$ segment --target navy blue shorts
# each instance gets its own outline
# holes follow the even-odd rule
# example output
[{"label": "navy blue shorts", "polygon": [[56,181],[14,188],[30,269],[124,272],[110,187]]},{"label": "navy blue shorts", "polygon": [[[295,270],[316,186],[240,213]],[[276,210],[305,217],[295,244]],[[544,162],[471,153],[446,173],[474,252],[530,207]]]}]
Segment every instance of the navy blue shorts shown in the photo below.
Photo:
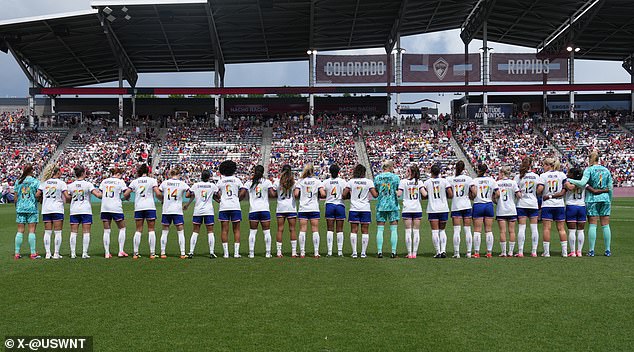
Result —
[{"label": "navy blue shorts", "polygon": [[403,213],[402,214],[402,218],[405,219],[421,219],[422,217],[422,212],[405,212]]},{"label": "navy blue shorts", "polygon": [[446,212],[442,213],[428,213],[428,220],[431,221],[435,220],[443,222],[446,222],[448,219],[448,213]]},{"label": "navy blue shorts", "polygon": [[289,218],[295,218],[298,216],[297,213],[298,212],[278,212],[276,215],[276,217]]},{"label": "navy blue shorts", "polygon": [[516,221],[517,221],[517,215],[511,215],[509,216],[497,216],[496,219],[497,220]]},{"label": "navy blue shorts", "polygon": [[143,210],[139,211],[134,211],[134,216],[135,220],[155,220],[156,218],[156,210]]},{"label": "navy blue shorts", "polygon": [[538,217],[539,213],[539,210],[537,209],[525,208],[517,208],[517,214],[519,218],[526,217],[530,218],[537,217]]},{"label": "navy blue shorts", "polygon": [[213,225],[214,223],[214,215],[207,215],[203,216],[193,216],[192,223],[198,225],[203,224],[203,223],[207,225]]},{"label": "navy blue shorts", "polygon": [[177,225],[183,225],[184,223],[184,219],[183,215],[171,214],[163,214],[162,217],[162,222],[161,220],[162,225],[166,225],[168,226],[172,224]]},{"label": "navy blue shorts", "polygon": [[248,217],[250,222],[251,221],[261,221],[259,222],[265,221],[269,221],[271,220],[271,216],[269,211],[260,211],[258,212],[251,212]]},{"label": "navy blue shorts", "polygon": [[327,203],[325,206],[325,218],[331,220],[344,220],[346,219],[345,210],[345,206],[342,204],[333,204]]},{"label": "navy blue shorts", "polygon": [[569,222],[586,222],[587,215],[586,208],[585,206],[568,205],[567,207],[566,205],[566,221]]},{"label": "navy blue shorts", "polygon": [[53,213],[51,214],[44,214],[42,215],[43,219],[43,222],[64,221],[64,214],[62,213]]},{"label": "navy blue shorts", "polygon": [[225,221],[238,222],[242,220],[242,212],[239,210],[229,210],[225,211],[220,211],[219,214],[219,220],[221,221]]},{"label": "navy blue shorts", "polygon": [[367,211],[349,211],[349,223],[355,223],[368,224],[372,222],[371,212]]},{"label": "navy blue shorts", "polygon": [[451,216],[454,217],[467,218],[471,218],[473,213],[473,211],[470,207],[469,209],[466,209],[454,211],[451,212]]},{"label": "navy blue shorts", "polygon": [[116,222],[123,221],[124,219],[124,214],[122,213],[118,213],[102,212],[101,215],[101,220],[104,221],[110,221],[114,220]]},{"label": "navy blue shorts", "polygon": [[546,220],[563,221],[566,219],[566,214],[565,207],[542,207],[542,210],[541,214],[542,220]]},{"label": "navy blue shorts", "polygon": [[477,203],[473,205],[473,218],[475,219],[488,218],[494,218],[495,216],[493,203]]},{"label": "navy blue shorts", "polygon": [[92,224],[92,214],[79,214],[77,215],[70,215],[70,224],[76,225],[77,224]]},{"label": "navy blue shorts", "polygon": [[298,215],[299,219],[309,220],[316,219],[320,219],[320,212],[299,212]]}]

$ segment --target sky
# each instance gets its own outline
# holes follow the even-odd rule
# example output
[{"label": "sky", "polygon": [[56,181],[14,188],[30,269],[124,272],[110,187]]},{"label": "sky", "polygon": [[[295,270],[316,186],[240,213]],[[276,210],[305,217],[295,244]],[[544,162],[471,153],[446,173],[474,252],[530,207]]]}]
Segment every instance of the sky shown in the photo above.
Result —
[{"label": "sky", "polygon": [[[308,61],[296,62],[246,64],[226,65],[225,87],[263,86],[308,86]],[[0,0],[0,20],[76,11],[90,9],[89,0]],[[464,45],[459,36],[459,29],[406,37],[401,38],[401,46],[409,53],[464,53]],[[575,82],[580,83],[626,83],[631,81],[629,75],[621,66],[621,62],[575,60]],[[213,72],[199,72],[201,73],[140,74],[137,87],[179,86],[194,87],[213,86]],[[0,52],[0,97],[25,97],[28,93],[28,81],[11,55]],[[404,94],[400,97],[402,102],[418,100],[427,98],[441,102],[439,108],[441,112],[449,112],[449,101],[460,97],[450,94]],[[535,52],[535,48],[528,48],[489,42],[489,47],[493,47],[496,52]],[[348,54],[367,53],[385,53],[383,48],[351,50],[343,52],[327,52]],[[470,52],[477,52],[482,45],[481,41],[475,40],[470,43]]]}]

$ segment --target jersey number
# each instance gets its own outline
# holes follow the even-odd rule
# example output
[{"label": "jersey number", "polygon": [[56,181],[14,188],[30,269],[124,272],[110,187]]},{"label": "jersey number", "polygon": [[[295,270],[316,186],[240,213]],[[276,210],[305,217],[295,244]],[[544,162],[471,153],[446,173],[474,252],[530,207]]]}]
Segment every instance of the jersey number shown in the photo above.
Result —
[{"label": "jersey number", "polygon": [[173,190],[169,188],[167,190],[167,199],[168,201],[173,200],[177,200],[178,198],[178,189],[175,189]]},{"label": "jersey number", "polygon": [[107,198],[114,198],[115,196],[115,187],[112,185],[108,186],[106,186],[104,196]]},{"label": "jersey number", "polygon": [[82,202],[85,200],[84,191],[82,190],[76,190],[73,192],[72,201],[76,202],[77,201]]},{"label": "jersey number", "polygon": [[418,189],[414,187],[415,188],[410,188],[408,189],[409,197],[410,200],[418,200],[418,196],[419,194]]}]

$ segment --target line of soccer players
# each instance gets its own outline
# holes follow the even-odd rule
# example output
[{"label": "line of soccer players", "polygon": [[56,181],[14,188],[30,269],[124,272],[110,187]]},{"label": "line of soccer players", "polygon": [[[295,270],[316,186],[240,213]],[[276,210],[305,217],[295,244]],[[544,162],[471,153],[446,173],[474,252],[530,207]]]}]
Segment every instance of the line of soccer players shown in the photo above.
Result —
[{"label": "line of soccer players", "polygon": [[[38,200],[42,203],[46,258],[60,259],[64,215],[64,203],[70,202],[70,256],[76,258],[76,243],[80,224],[83,235],[82,258],[88,258],[92,218],[91,195],[101,199],[101,219],[104,225],[103,242],[106,258],[110,258],[111,225],[113,220],[118,229],[118,257],[125,257],[126,226],[121,202],[135,193],[134,203],[135,231],[133,242],[133,258],[138,258],[144,224],[148,227],[149,257],[157,258],[155,229],[156,213],[155,196],[162,202],[160,257],[166,258],[166,248],[170,226],[176,226],[181,259],[192,258],[202,224],[207,229],[210,258],[215,258],[214,201],[218,202],[223,256],[229,258],[228,237],[231,227],[234,235],[234,258],[240,258],[240,223],[242,219],[240,201],[249,197],[249,257],[253,257],[257,230],[261,226],[263,232],[267,257],[271,257],[271,244],[269,198],[277,198],[277,256],[282,257],[282,236],[286,222],[290,231],[292,257],[305,257],[306,235],[310,224],[315,258],[319,256],[320,235],[319,230],[320,211],[319,199],[325,199],[328,256],[332,255],[336,232],[337,254],[343,256],[344,237],[343,224],[346,219],[344,200],[350,199],[348,221],[351,226],[350,241],[353,257],[357,258],[357,238],[361,234],[361,257],[366,258],[369,241],[369,225],[372,221],[370,196],[376,198],[377,254],[381,259],[386,223],[390,229],[391,257],[395,258],[398,240],[397,223],[402,216],[404,222],[407,258],[416,258],[420,241],[420,225],[423,214],[421,199],[428,198],[427,211],[436,258],[446,258],[447,236],[445,230],[450,212],[448,199],[452,199],[451,206],[454,258],[460,258],[461,233],[464,228],[467,257],[479,258],[483,231],[486,244],[486,257],[491,257],[494,243],[492,224],[496,218],[500,229],[501,257],[523,257],[526,228],[530,224],[531,236],[531,256],[537,256],[539,236],[537,224],[540,210],[544,228],[542,257],[550,257],[551,224],[555,221],[561,244],[562,256],[581,256],[586,218],[590,219],[588,256],[594,256],[597,224],[601,221],[606,249],[605,256],[610,256],[610,232],[609,221],[612,187],[612,179],[608,170],[600,165],[598,151],[593,151],[590,156],[590,166],[582,175],[580,169],[574,168],[564,175],[557,160],[548,158],[543,161],[544,174],[539,175],[531,171],[532,161],[528,156],[522,160],[519,174],[511,180],[511,167],[501,167],[497,180],[489,175],[486,164],[479,164],[475,179],[464,174],[465,164],[459,160],[454,177],[442,178],[439,165],[431,166],[431,177],[422,182],[418,166],[411,164],[403,181],[393,173],[393,162],[387,161],[382,165],[383,171],[372,180],[365,178],[366,168],[360,164],[353,169],[353,179],[346,181],[339,177],[339,166],[330,166],[330,178],[322,181],[315,177],[312,164],[306,165],[299,180],[295,180],[290,166],[284,165],[278,180],[272,182],[264,177],[264,169],[260,164],[254,168],[251,179],[244,183],[235,176],[236,164],[228,159],[218,166],[221,177],[217,183],[210,182],[210,173],[204,170],[199,181],[190,187],[181,179],[178,168],[170,170],[169,177],[159,185],[156,179],[148,176],[149,170],[145,164],[138,167],[137,178],[128,185],[121,179],[122,171],[116,167],[97,189],[85,179],[87,170],[80,166],[74,169],[76,180],[68,185],[62,181],[60,167],[51,167],[44,172],[42,184],[32,176],[33,168],[27,164],[15,186],[18,231],[15,240],[15,258],[20,259],[20,248],[27,225],[32,259],[39,258],[35,250],[35,228],[38,221]],[[194,201],[193,229],[187,254],[183,213]],[[299,219],[299,236],[295,231]],[[518,227],[516,252],[516,222]],[[51,237],[55,235],[51,252]],[[399,201],[402,197],[402,211]]]}]

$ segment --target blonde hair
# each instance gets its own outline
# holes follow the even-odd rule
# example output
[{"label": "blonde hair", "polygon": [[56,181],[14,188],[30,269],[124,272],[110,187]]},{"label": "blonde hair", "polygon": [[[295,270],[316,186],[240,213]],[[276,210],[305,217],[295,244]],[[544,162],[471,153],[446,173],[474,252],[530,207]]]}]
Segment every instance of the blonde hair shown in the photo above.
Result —
[{"label": "blonde hair", "polygon": [[170,178],[173,177],[180,175],[180,169],[177,167],[173,168],[169,171],[169,176]]},{"label": "blonde hair", "polygon": [[46,180],[50,179],[60,171],[60,167],[55,164],[49,164],[44,170],[41,177],[41,181],[46,181]]},{"label": "blonde hair", "polygon": [[590,152],[589,157],[589,165],[591,165],[598,164],[600,156],[599,150],[598,149],[594,149]]},{"label": "blonde hair", "polygon": [[385,160],[382,164],[382,170],[385,171],[390,170],[394,168],[394,164],[392,160]]},{"label": "blonde hair", "polygon": [[510,175],[512,170],[510,166],[504,166],[500,168],[500,172],[503,176],[508,178]]},{"label": "blonde hair", "polygon": [[312,163],[307,163],[309,164],[306,164],[301,175],[302,180],[304,178],[312,177],[314,174],[314,167]]}]

